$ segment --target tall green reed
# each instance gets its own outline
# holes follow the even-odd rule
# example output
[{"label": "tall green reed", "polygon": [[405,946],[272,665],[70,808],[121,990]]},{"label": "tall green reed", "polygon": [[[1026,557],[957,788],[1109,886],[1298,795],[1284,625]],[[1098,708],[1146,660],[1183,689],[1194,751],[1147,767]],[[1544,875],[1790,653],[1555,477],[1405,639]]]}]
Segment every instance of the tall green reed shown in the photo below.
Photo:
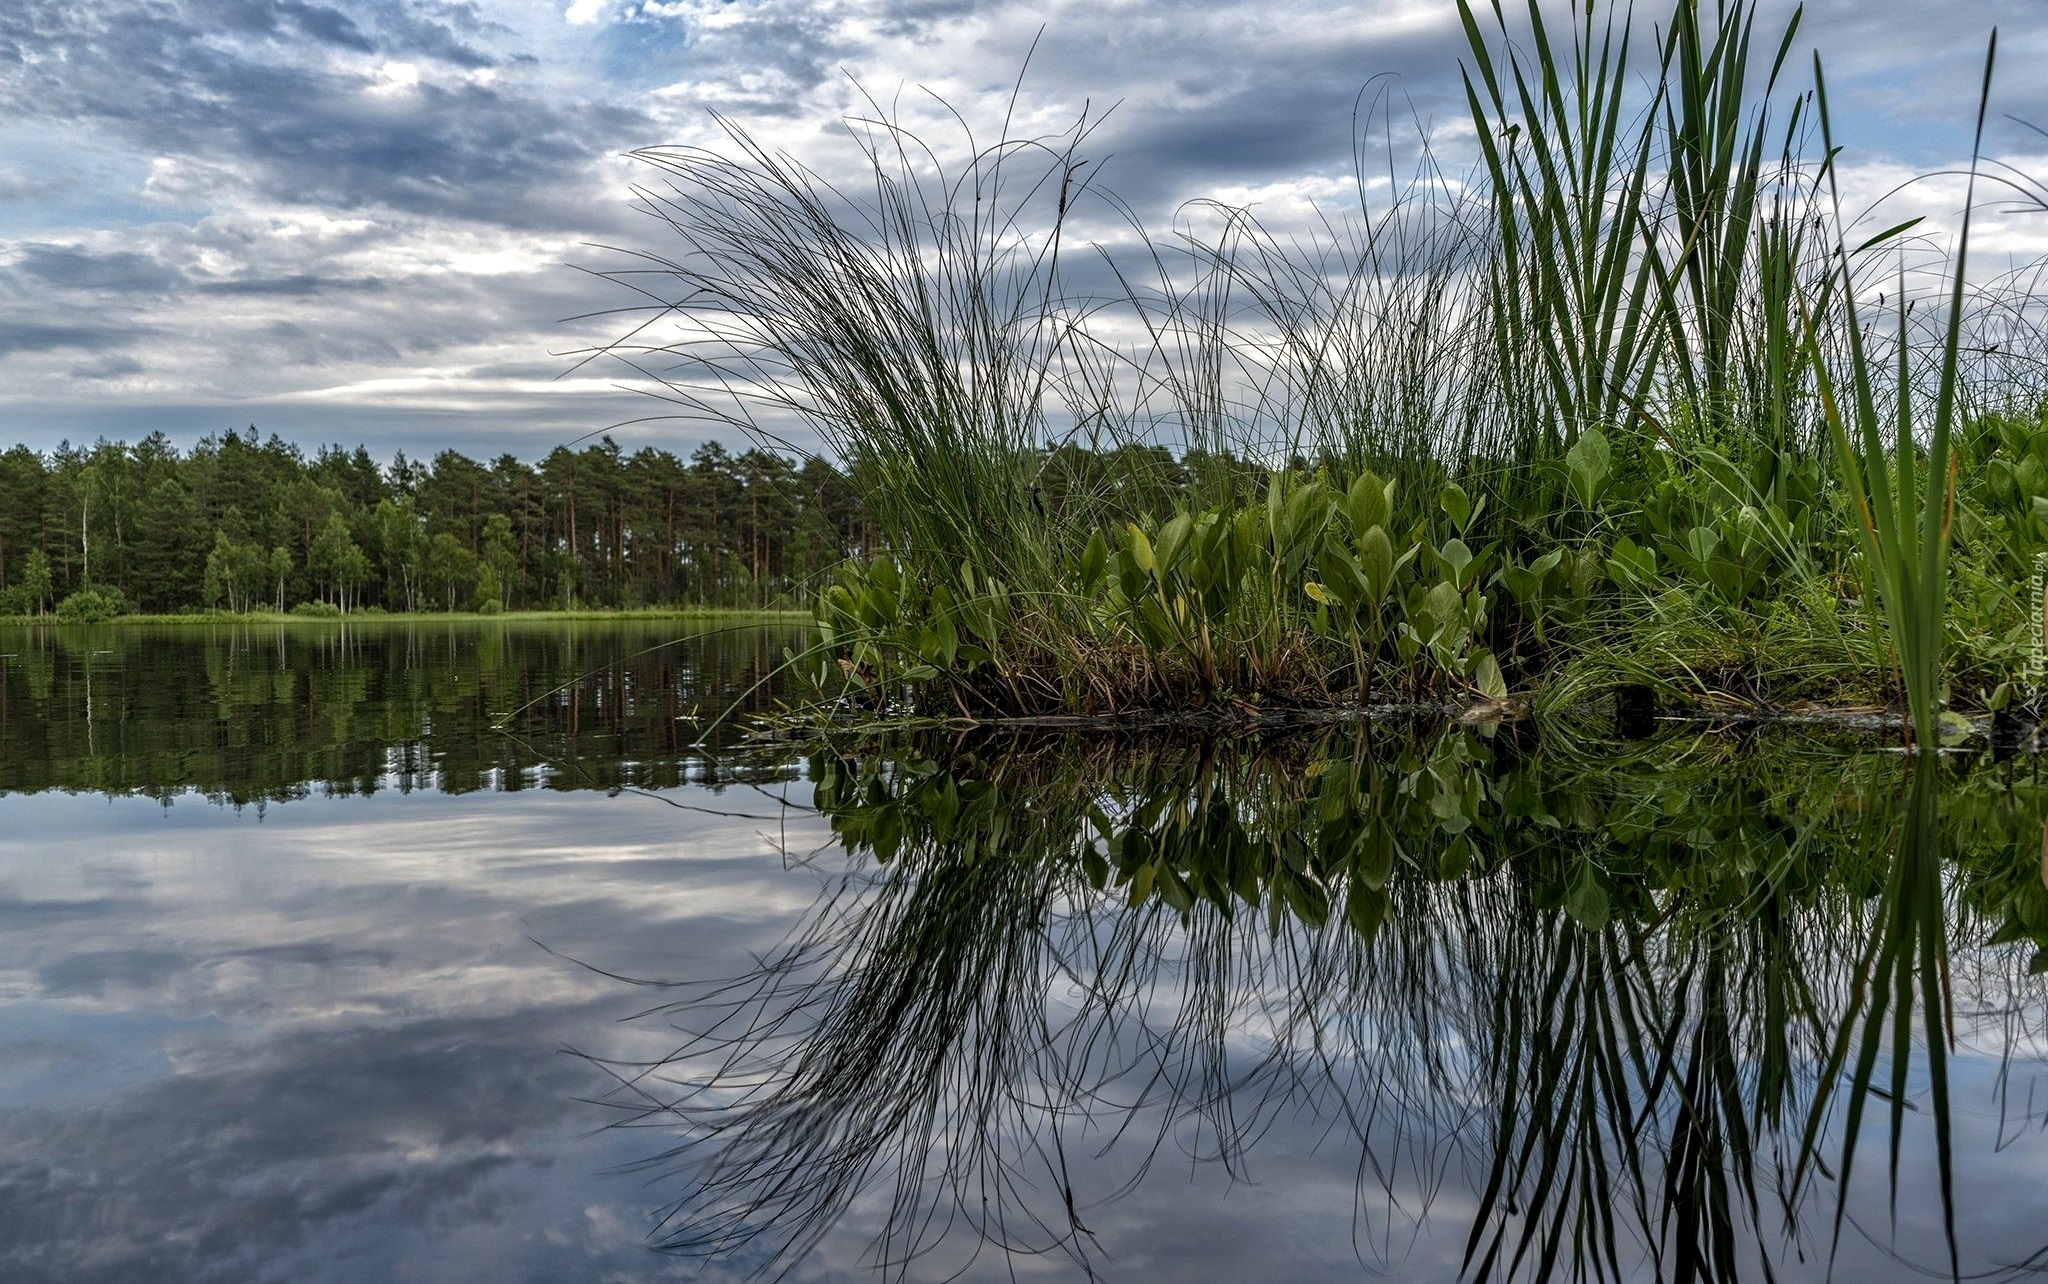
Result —
[{"label": "tall green reed", "polygon": [[[1801,21],[1797,9],[1783,31],[1757,104],[1750,101],[1748,78],[1755,9],[1720,5],[1716,31],[1703,30],[1697,6],[1676,7],[1665,56],[1666,76],[1672,87],[1662,103],[1671,228],[1679,249],[1674,262],[1664,262],[1654,238],[1650,244],[1652,270],[1665,286],[1667,319],[1676,327],[1674,372],[1683,397],[1710,413],[1723,412],[1731,398],[1736,341],[1746,319],[1742,307],[1750,262],[1758,250],[1758,221],[1767,215],[1760,198],[1770,178],[1765,167],[1771,97]],[[1795,103],[1787,126],[1780,172],[1793,169],[1792,151],[1802,104]]]},{"label": "tall green reed", "polygon": [[[1803,15],[1797,8],[1787,22],[1754,98],[1751,75],[1756,8],[1721,1],[1709,30],[1694,3],[1675,6],[1663,56],[1667,91],[1662,105],[1665,194],[1660,226],[1645,242],[1645,261],[1660,286],[1659,310],[1668,329],[1671,385],[1677,399],[1722,436],[1742,439],[1755,483],[1773,498],[1785,479],[1784,463],[1797,456],[1802,442],[1792,415],[1803,387],[1796,290],[1799,272],[1806,264],[1813,177],[1800,156],[1806,101],[1794,98],[1780,132],[1772,118],[1773,98]],[[1774,138],[1779,149],[1774,162],[1766,158]]]},{"label": "tall green reed", "polygon": [[[1818,357],[1819,327],[1809,316],[1806,332],[1838,475],[1860,520],[1855,524],[1867,587],[1875,589],[1896,655],[1916,747],[1928,749],[1939,745],[1943,634],[1957,477],[1951,446],[1956,424],[1970,226],[1997,43],[1995,30],[1987,48],[1972,153],[1971,175],[1955,254],[1932,422],[1921,442],[1903,288],[1898,291],[1891,416],[1879,408],[1885,379],[1866,339],[1854,299],[1852,256],[1845,242],[1835,246],[1834,271],[1846,323],[1847,361],[1839,375]],[[1815,56],[1816,97],[1827,154],[1835,155],[1822,68]],[[1837,192],[1831,160],[1830,187]]]},{"label": "tall green reed", "polygon": [[[1607,429],[1647,398],[1658,367],[1656,293],[1652,276],[1640,269],[1653,152],[1654,111],[1666,93],[1660,78],[1648,110],[1628,104],[1632,14],[1624,9],[1618,31],[1612,9],[1603,17],[1590,5],[1565,40],[1554,39],[1536,0],[1529,2],[1530,53],[1509,46],[1504,58],[1495,56],[1468,0],[1460,0],[1459,11],[1478,78],[1461,73],[1494,202],[1497,256],[1489,272],[1492,311],[1503,369],[1524,372],[1507,383],[1518,434],[1502,463],[1524,468],[1561,455],[1583,432]],[[1492,0],[1493,28],[1504,42],[1510,30],[1499,0]]]},{"label": "tall green reed", "polygon": [[1587,432],[1614,437],[1622,455],[1707,441],[1734,454],[1765,493],[1775,497],[1804,438],[1797,413],[1806,376],[1795,295],[1806,261],[1813,169],[1803,156],[1805,104],[1796,98],[1777,119],[1773,101],[1801,16],[1795,8],[1764,67],[1756,67],[1757,6],[1720,0],[1707,16],[1696,0],[1674,4],[1647,91],[1630,85],[1633,10],[1587,6],[1569,35],[1554,34],[1534,0],[1528,4],[1528,52],[1514,46],[1507,16],[1495,0],[1486,29],[1468,3],[1460,7],[1473,64],[1464,85],[1495,213],[1489,304],[1514,434],[1494,449],[1504,509],[1536,517],[1557,510],[1563,470],[1549,466]]}]

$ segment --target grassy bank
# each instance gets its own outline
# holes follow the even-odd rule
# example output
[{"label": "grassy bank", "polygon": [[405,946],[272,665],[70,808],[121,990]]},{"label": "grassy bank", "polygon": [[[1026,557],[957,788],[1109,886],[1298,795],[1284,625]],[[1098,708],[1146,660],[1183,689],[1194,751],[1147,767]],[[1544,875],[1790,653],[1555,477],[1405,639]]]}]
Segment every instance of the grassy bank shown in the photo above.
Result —
[{"label": "grassy bank", "polygon": [[[2048,349],[2032,263],[1989,279],[1969,275],[1967,240],[1842,209],[1821,60],[1799,74],[1796,23],[1764,31],[1751,3],[1677,4],[1651,31],[1612,5],[1510,15],[1465,7],[1464,91],[1481,157],[1470,173],[1444,174],[1425,138],[1387,147],[1386,174],[1359,173],[1359,205],[1306,228],[1265,228],[1255,210],[1192,205],[1168,235],[1149,235],[1095,184],[1085,116],[1063,134],[967,147],[954,162],[890,124],[854,125],[873,183],[837,188],[736,132],[729,151],[650,151],[669,184],[645,196],[688,251],[636,259],[625,281],[664,278],[686,325],[668,391],[688,412],[751,427],[763,408],[809,421],[846,458],[891,551],[842,569],[817,601],[818,644],[799,658],[825,698],[893,711],[979,716],[1391,700],[1574,702],[1626,681],[1699,705],[1898,705],[1927,740],[1943,705],[1995,709],[2025,698],[2040,622],[2033,568],[2048,551]],[[1385,99],[1360,137],[1389,135]],[[618,354],[648,364],[641,330]]]}]

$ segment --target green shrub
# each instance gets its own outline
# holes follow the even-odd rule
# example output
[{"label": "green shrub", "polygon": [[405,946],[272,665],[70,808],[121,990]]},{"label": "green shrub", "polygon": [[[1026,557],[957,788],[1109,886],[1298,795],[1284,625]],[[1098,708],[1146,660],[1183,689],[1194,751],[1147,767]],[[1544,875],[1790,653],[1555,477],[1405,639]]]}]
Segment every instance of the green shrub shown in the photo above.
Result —
[{"label": "green shrub", "polygon": [[87,587],[71,594],[60,602],[57,609],[57,618],[64,623],[87,623],[104,621],[126,613],[128,605],[120,590],[110,587]]},{"label": "green shrub", "polygon": [[15,586],[0,592],[0,618],[29,616],[35,613],[35,605],[26,588]]},{"label": "green shrub", "polygon": [[304,601],[293,606],[290,613],[294,616],[313,618],[338,618],[342,613],[339,607],[334,603],[322,601]]}]

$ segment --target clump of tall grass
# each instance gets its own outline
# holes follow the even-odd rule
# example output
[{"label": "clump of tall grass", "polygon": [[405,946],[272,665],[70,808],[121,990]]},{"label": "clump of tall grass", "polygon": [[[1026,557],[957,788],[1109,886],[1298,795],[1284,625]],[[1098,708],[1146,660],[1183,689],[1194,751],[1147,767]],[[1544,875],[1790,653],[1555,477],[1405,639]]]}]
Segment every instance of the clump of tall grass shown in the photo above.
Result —
[{"label": "clump of tall grass", "polygon": [[648,373],[681,414],[748,430],[807,426],[841,455],[876,502],[871,510],[895,553],[951,577],[963,563],[985,576],[1000,573],[1041,592],[1057,578],[1052,558],[1078,524],[1074,514],[1049,512],[1036,480],[1077,322],[1060,273],[1068,227],[1094,173],[1082,150],[1097,123],[1085,113],[1057,135],[1020,137],[1007,129],[984,145],[963,124],[959,154],[943,153],[870,100],[873,115],[847,120],[857,186],[845,185],[724,121],[728,150],[673,146],[635,152],[662,180],[636,189],[640,207],[674,237],[679,251],[628,252],[629,265],[603,273],[653,300],[648,319],[607,351]]}]

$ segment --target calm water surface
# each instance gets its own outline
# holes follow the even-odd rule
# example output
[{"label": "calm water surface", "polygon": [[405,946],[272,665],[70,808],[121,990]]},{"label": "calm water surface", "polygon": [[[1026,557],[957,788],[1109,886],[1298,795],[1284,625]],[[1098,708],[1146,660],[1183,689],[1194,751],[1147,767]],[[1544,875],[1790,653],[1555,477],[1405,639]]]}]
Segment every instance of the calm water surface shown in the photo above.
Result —
[{"label": "calm water surface", "polygon": [[1494,730],[1321,731],[1217,743],[1076,737],[844,737],[822,747],[750,743],[706,714],[773,703],[786,629],[676,637],[663,626],[0,630],[0,1280],[225,1281],[800,1279],[1825,1279],[2016,1277],[2048,1264],[2048,886],[2036,764],[1959,757],[1910,773],[1899,755],[1797,735],[1678,729],[1624,741],[1597,720]]}]

